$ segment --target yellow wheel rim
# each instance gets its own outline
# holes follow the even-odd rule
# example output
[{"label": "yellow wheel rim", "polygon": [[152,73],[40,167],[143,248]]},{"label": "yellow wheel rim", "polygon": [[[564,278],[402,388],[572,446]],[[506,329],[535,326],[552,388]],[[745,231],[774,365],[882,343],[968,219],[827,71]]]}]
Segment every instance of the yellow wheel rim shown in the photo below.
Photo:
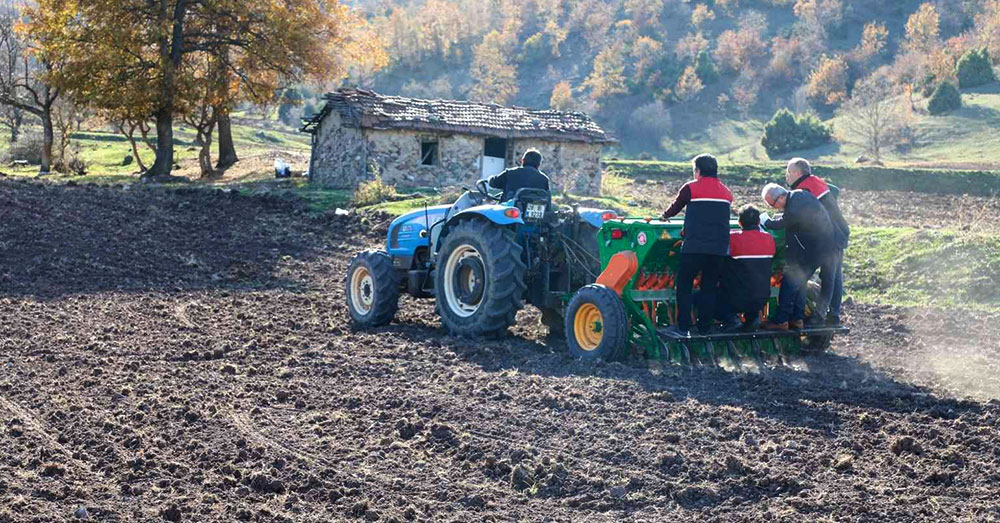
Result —
[{"label": "yellow wheel rim", "polygon": [[576,312],[574,319],[574,330],[575,338],[578,344],[583,350],[590,351],[596,350],[603,338],[603,317],[596,305],[588,303],[582,305]]}]

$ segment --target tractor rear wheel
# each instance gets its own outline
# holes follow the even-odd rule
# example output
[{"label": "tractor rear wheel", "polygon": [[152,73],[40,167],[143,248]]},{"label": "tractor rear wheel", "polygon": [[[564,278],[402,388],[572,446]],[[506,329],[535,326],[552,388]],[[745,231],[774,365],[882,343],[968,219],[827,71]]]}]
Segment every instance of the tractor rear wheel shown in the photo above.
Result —
[{"label": "tractor rear wheel", "polygon": [[522,299],[526,286],[524,282],[525,265],[521,258],[523,250],[512,231],[482,220],[468,220],[455,225],[444,240],[436,264],[435,286],[437,301],[436,307],[444,326],[453,335],[469,337],[495,337],[503,335],[514,322],[516,312],[522,307]]},{"label": "tractor rear wheel", "polygon": [[566,310],[565,329],[568,350],[572,357],[590,361],[601,359],[612,361],[621,357],[625,350],[628,328],[628,323],[624,303],[615,291],[603,285],[591,284],[581,288],[572,298]]},{"label": "tractor rear wheel", "polygon": [[353,258],[349,265],[345,282],[348,311],[355,324],[362,328],[382,326],[391,322],[397,312],[400,287],[391,259],[387,253],[379,251],[364,251]]}]

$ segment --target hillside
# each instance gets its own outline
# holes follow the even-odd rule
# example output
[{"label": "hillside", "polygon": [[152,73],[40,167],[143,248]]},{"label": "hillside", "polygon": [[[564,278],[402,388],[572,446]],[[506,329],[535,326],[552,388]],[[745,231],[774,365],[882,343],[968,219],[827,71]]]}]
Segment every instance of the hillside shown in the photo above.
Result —
[{"label": "hillside", "polygon": [[[986,45],[994,61],[1000,50],[992,48],[1000,21],[1000,1],[961,2],[941,0],[924,4],[909,0],[888,3],[857,0],[709,0],[702,2],[675,0],[514,0],[494,4],[470,0],[375,0],[358,3],[383,38],[393,60],[388,68],[376,74],[357,74],[348,81],[387,93],[429,98],[477,99],[531,107],[586,110],[623,141],[614,155],[625,157],[647,156],[667,160],[685,159],[701,148],[732,155],[733,160],[768,160],[762,149],[752,147],[760,139],[761,125],[780,107],[819,114],[823,119],[833,119],[839,106],[851,96],[855,82],[876,72],[890,76],[896,84],[916,90],[954,79],[954,65],[964,51]],[[950,120],[919,122],[918,142],[906,154],[890,157],[891,162],[958,163],[976,147],[934,145],[934,138],[951,125],[975,121],[959,139],[992,129],[989,110],[996,104],[995,91],[986,91],[982,100],[968,92],[971,106]],[[858,153],[849,147],[817,151],[824,159],[841,162],[854,159]]]},{"label": "hillside", "polygon": [[[947,115],[933,116],[923,110],[927,102],[918,98],[919,111],[909,116],[906,122],[912,133],[912,142],[901,148],[890,150],[883,160],[888,165],[919,167],[928,166],[970,169],[995,169],[1000,161],[1000,85],[995,84],[987,87],[963,91],[963,107]],[[858,146],[837,143],[769,158],[760,143],[764,122],[755,118],[744,121],[725,119],[705,129],[683,133],[677,138],[664,141],[665,157],[674,160],[684,160],[696,151],[711,151],[728,162],[749,163],[783,159],[793,156],[803,156],[827,164],[852,163],[863,152]],[[844,132],[843,117],[834,117],[827,120],[836,134]]]}]

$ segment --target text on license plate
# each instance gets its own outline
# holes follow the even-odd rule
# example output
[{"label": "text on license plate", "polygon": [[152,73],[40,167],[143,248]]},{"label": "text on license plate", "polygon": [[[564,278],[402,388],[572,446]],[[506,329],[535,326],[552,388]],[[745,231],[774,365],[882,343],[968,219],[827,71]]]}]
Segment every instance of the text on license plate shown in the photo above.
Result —
[{"label": "text on license plate", "polygon": [[545,212],[545,206],[540,204],[528,204],[526,207],[526,215],[528,219],[543,219]]}]

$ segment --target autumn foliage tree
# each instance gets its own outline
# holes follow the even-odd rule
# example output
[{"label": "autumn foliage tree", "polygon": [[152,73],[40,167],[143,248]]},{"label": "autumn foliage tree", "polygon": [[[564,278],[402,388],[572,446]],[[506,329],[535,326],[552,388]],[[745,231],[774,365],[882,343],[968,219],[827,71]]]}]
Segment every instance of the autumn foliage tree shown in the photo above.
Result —
[{"label": "autumn foliage tree", "polygon": [[206,54],[215,57],[238,85],[239,92],[261,101],[275,95],[278,85],[310,79],[328,79],[342,76],[350,59],[379,52],[379,46],[356,38],[355,26],[364,23],[347,8],[334,0],[301,0],[281,2],[266,0],[162,0],[158,2],[138,2],[127,0],[39,0],[27,9],[26,33],[39,43],[42,50],[66,64],[49,76],[54,85],[73,91],[76,98],[103,110],[122,111],[131,104],[150,111],[156,127],[156,157],[147,177],[167,177],[174,164],[173,123],[186,107],[194,106],[187,101],[202,94],[193,88],[197,74],[192,61]]},{"label": "autumn foliage tree", "polygon": [[827,105],[835,105],[846,99],[847,93],[848,70],[846,61],[840,56],[830,57],[824,56],[815,70],[810,74],[807,84],[807,92],[810,98]]}]

